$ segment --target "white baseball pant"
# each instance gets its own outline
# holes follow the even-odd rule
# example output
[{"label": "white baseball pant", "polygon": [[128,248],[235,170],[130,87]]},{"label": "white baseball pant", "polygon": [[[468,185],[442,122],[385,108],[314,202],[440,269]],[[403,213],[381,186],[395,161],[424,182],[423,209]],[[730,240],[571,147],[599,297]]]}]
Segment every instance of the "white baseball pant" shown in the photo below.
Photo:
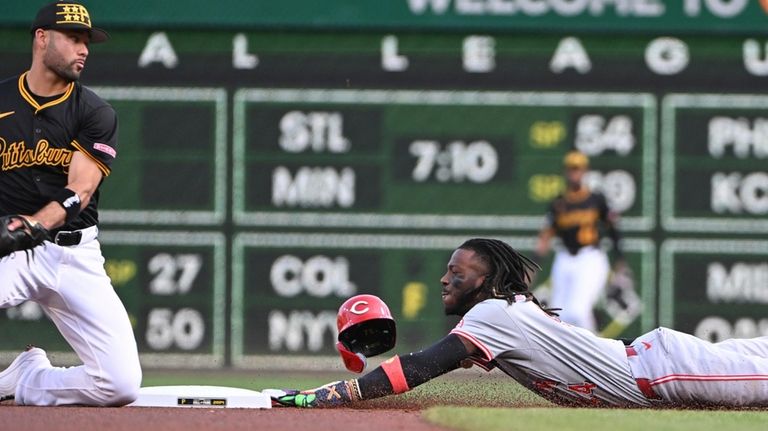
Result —
[{"label": "white baseball pant", "polygon": [[86,230],[79,245],[64,247],[48,242],[34,249],[34,256],[28,260],[23,251],[0,260],[0,309],[16,306],[26,301],[33,301],[40,305],[84,364],[68,368],[44,366],[23,374],[16,391],[15,403],[26,405],[64,405],[73,404],[103,406],[127,405],[137,397],[142,377],[136,342],[126,310],[116,293],[106,272],[99,242],[95,239],[98,231],[95,226]]},{"label": "white baseball pant", "polygon": [[646,381],[644,385],[651,398],[674,404],[689,405],[700,403],[705,405],[756,406],[768,406],[768,336],[749,339],[731,339],[717,343],[712,343],[694,336],[666,328],[659,328],[635,339],[632,345],[635,354],[628,357],[634,378]]},{"label": "white baseball pant", "polygon": [[607,281],[610,269],[608,258],[604,251],[598,248],[589,246],[581,248],[576,255],[571,255],[567,250],[559,250],[555,255],[551,274],[552,290],[550,307],[563,309],[558,312],[561,320],[576,326],[588,329],[595,332],[597,328],[593,312],[594,307],[598,301]]}]

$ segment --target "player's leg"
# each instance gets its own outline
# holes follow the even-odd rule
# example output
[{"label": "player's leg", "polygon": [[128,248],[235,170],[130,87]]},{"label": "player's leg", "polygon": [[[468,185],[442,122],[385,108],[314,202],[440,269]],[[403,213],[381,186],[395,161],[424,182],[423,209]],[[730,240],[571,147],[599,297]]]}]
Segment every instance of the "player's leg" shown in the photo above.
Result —
[{"label": "player's leg", "polygon": [[[17,306],[38,296],[42,290],[41,286],[53,284],[56,278],[51,269],[59,259],[57,251],[42,247],[38,247],[29,257],[22,252],[18,252],[10,256],[0,259],[0,309]],[[34,368],[51,366],[43,350],[35,349],[20,354],[7,368],[0,370],[0,399],[14,396],[20,379],[25,373]],[[17,346],[19,352],[28,343],[35,340],[26,340]]]},{"label": "player's leg", "polygon": [[585,247],[577,255],[573,256],[574,265],[568,289],[570,293],[567,303],[563,305],[565,313],[560,316],[565,321],[574,325],[588,329],[594,332],[597,329],[593,310],[605,285],[609,271],[609,264],[605,253],[598,249],[590,247]]},{"label": "player's leg", "polygon": [[762,336],[764,337],[759,337],[747,339],[729,339],[715,344],[717,347],[747,355],[756,355],[764,358],[768,358],[768,336]]},{"label": "player's leg", "polygon": [[63,248],[62,262],[67,264],[60,267],[58,286],[49,290],[40,303],[61,333],[78,355],[84,365],[67,368],[50,367],[35,370],[29,373],[20,381],[16,394],[16,403],[34,405],[60,405],[73,404],[96,405],[122,405],[132,402],[136,397],[141,381],[141,372],[134,335],[125,309],[115,292],[105,271],[98,241],[93,241],[87,244],[72,248]]},{"label": "player's leg", "polygon": [[567,314],[568,304],[572,301],[571,296],[574,291],[570,288],[572,275],[575,268],[573,260],[573,256],[566,251],[557,251],[554,258],[550,275],[551,285],[551,291],[550,300],[547,306],[562,309],[559,313],[562,320],[567,321],[563,317],[564,313]]},{"label": "player's leg", "polygon": [[23,252],[17,252],[7,257],[0,259],[0,309],[14,307],[38,296],[42,286],[48,286],[54,284],[57,276],[51,269],[58,261],[60,253],[56,250],[52,250],[44,246],[40,246],[28,255]]},{"label": "player's leg", "polygon": [[641,367],[633,366],[633,372],[636,378],[647,378],[653,391],[667,401],[686,405],[709,404],[724,406],[743,406],[768,405],[768,358],[739,352],[729,344],[725,347],[687,334],[663,328],[638,338],[633,345],[641,361]]}]

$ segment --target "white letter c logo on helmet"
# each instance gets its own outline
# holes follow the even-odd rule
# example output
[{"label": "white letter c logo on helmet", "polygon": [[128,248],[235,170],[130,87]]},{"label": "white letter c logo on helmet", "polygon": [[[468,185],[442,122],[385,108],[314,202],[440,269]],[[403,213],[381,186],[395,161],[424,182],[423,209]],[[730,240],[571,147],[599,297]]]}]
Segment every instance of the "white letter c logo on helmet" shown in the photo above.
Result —
[{"label": "white letter c logo on helmet", "polygon": [[[353,314],[361,315],[366,313],[371,309],[366,305],[368,305],[368,301],[362,300],[360,301],[354,302],[350,308],[350,312],[355,313]],[[361,304],[364,308],[358,309],[358,308]]]}]

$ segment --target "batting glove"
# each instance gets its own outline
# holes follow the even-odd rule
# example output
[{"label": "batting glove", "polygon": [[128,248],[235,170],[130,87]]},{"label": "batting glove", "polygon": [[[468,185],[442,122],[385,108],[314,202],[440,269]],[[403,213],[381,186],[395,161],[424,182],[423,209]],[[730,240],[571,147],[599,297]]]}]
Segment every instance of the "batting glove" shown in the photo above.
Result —
[{"label": "batting glove", "polygon": [[304,408],[327,407],[337,407],[360,399],[359,390],[357,384],[357,380],[353,380],[333,382],[314,389],[300,391],[298,390],[269,390],[267,391],[271,397],[273,406],[297,407]]}]

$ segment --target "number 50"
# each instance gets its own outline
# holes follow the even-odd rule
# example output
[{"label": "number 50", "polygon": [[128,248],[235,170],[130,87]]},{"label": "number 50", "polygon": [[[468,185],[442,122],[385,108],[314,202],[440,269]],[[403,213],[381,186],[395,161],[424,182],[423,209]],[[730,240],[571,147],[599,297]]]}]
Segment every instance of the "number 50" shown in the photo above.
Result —
[{"label": "number 50", "polygon": [[147,318],[146,342],[153,350],[167,350],[175,345],[182,350],[193,350],[199,347],[205,335],[205,325],[203,317],[199,311],[189,308],[183,308],[174,313],[170,308],[157,308],[150,311]]}]

